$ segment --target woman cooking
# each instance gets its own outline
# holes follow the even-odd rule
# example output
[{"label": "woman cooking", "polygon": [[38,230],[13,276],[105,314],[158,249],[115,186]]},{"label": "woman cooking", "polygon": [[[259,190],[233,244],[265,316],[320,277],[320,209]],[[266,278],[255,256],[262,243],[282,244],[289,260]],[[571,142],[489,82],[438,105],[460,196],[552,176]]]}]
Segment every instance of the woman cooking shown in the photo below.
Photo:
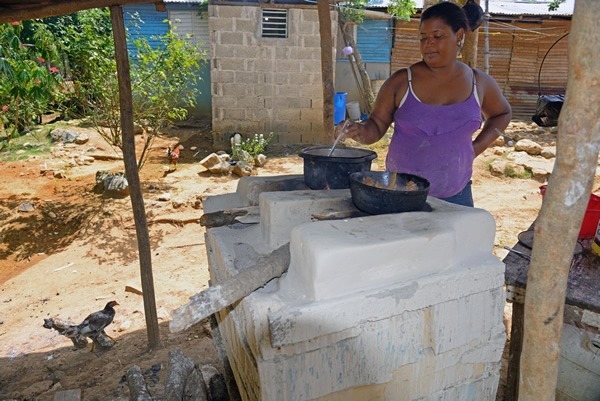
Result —
[{"label": "woman cooking", "polygon": [[[424,177],[430,181],[429,195],[457,204],[472,206],[471,181],[473,160],[495,141],[511,120],[511,108],[494,79],[481,71],[471,68],[457,59],[469,26],[463,9],[453,3],[442,2],[423,11],[419,28],[420,48],[423,60],[393,74],[381,87],[373,110],[367,119],[360,122],[348,121],[342,134],[364,144],[371,144],[381,139],[393,121],[394,130],[386,161],[387,171],[407,173]],[[481,126],[483,114],[485,121],[479,134],[473,140],[473,135]]]}]

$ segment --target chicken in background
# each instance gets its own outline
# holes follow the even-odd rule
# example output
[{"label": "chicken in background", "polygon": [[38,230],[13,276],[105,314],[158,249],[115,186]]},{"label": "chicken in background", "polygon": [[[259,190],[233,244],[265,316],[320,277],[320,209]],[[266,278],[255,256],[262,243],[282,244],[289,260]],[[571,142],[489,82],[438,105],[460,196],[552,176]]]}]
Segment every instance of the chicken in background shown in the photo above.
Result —
[{"label": "chicken in background", "polygon": [[180,152],[183,148],[183,146],[178,143],[171,148],[172,147],[167,147],[167,154],[169,165],[169,171],[171,171],[171,165],[174,165],[175,170],[177,167],[177,163],[180,157]]},{"label": "chicken in background", "polygon": [[96,340],[101,336],[107,337],[114,341],[114,340],[103,331],[107,326],[111,324],[114,318],[115,314],[114,306],[119,305],[116,301],[109,301],[102,310],[92,313],[86,317],[82,323],[78,325],[76,329],[77,333],[76,336],[80,338],[86,338],[88,337],[94,340],[91,351],[93,351]]},{"label": "chicken in background", "polygon": [[113,338],[107,335],[104,330],[107,326],[111,324],[114,318],[115,314],[114,306],[119,305],[116,301],[109,301],[102,310],[92,313],[85,318],[81,324],[76,325],[68,321],[53,317],[44,319],[43,327],[49,329],[54,329],[60,334],[70,339],[73,343],[75,347],[80,349],[86,347],[88,343],[87,338],[91,338],[93,342],[91,351],[93,352],[96,343],[105,348],[109,348],[113,346],[115,342]]}]

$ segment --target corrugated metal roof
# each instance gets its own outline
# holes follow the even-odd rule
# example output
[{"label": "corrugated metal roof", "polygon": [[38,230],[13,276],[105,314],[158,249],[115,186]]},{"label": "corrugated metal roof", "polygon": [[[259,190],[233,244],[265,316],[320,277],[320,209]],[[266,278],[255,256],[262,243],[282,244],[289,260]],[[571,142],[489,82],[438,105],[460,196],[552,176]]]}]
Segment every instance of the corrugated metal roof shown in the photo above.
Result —
[{"label": "corrugated metal roof", "polygon": [[[574,8],[575,0],[567,0],[558,7],[557,11],[548,11],[548,5],[552,2],[549,0],[489,0],[489,11],[491,15],[529,15],[552,16],[572,16]],[[370,0],[368,4],[368,8],[386,8],[391,0]],[[414,0],[418,9],[423,7],[424,0]],[[480,0],[482,7],[485,7],[485,0]]]}]

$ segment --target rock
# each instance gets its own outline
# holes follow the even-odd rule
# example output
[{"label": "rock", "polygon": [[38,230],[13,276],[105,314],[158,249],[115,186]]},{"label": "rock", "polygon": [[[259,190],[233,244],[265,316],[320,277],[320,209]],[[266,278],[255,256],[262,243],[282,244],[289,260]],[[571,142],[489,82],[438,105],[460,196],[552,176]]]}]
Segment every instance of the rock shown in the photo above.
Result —
[{"label": "rock", "polygon": [[258,154],[254,159],[254,166],[257,167],[262,167],[266,164],[267,158],[264,154]]},{"label": "rock", "polygon": [[250,153],[244,150],[240,150],[236,155],[236,159],[241,162],[251,163],[254,159],[250,154]]},{"label": "rock", "polygon": [[547,159],[555,158],[556,156],[556,147],[554,146],[546,146],[548,147],[543,147],[541,152],[541,156]]},{"label": "rock", "polygon": [[23,399],[36,398],[39,394],[44,392],[51,388],[54,383],[50,380],[44,380],[46,381],[41,381],[33,384],[21,392],[21,396]]},{"label": "rock", "polygon": [[506,167],[505,174],[506,175],[510,177],[523,177],[525,173],[526,170],[524,166],[516,164],[510,163],[508,163]]},{"label": "rock", "polygon": [[119,175],[115,174],[114,176],[108,178],[103,181],[104,187],[104,194],[107,196],[125,196],[129,195],[128,182],[124,175]]},{"label": "rock", "polygon": [[171,199],[171,194],[169,193],[164,193],[158,196],[158,200],[163,202],[172,200]]},{"label": "rock", "polygon": [[63,170],[56,170],[58,171],[54,171],[53,174],[54,178],[61,179],[66,178],[66,176]]},{"label": "rock", "polygon": [[545,159],[541,157],[531,156],[524,152],[514,152],[507,155],[507,159],[512,160],[516,164],[524,166],[527,170],[532,171],[535,169],[544,170],[550,175],[554,167],[554,159]]},{"label": "rock", "polygon": [[220,165],[222,163],[222,159],[215,153],[211,153],[202,160],[200,162],[201,165],[205,167],[209,171],[216,166]]},{"label": "rock", "polygon": [[22,202],[18,207],[18,211],[21,212],[31,212],[35,210],[34,205],[28,202]]},{"label": "rock", "polygon": [[56,128],[50,132],[51,141],[55,142],[68,143],[73,143],[80,134],[75,131],[62,129],[60,128]]},{"label": "rock", "polygon": [[515,150],[518,151],[523,151],[531,155],[540,155],[542,150],[542,146],[535,142],[531,140],[527,139],[520,139],[515,145]]},{"label": "rock", "polygon": [[105,196],[126,196],[129,194],[128,183],[126,178],[124,172],[113,173],[106,171],[97,171],[95,179],[96,181],[96,188],[101,191],[104,191]]},{"label": "rock", "polygon": [[499,156],[504,155],[505,151],[504,148],[500,147],[495,147],[493,148],[492,149],[492,154],[497,155]]},{"label": "rock", "polygon": [[89,140],[89,135],[85,134],[80,134],[75,138],[74,142],[79,145],[81,145],[87,143]]},{"label": "rock", "polygon": [[196,151],[198,148],[195,146],[191,146],[190,149],[192,151]]},{"label": "rock", "polygon": [[251,175],[252,171],[252,167],[247,163],[242,161],[238,161],[232,170],[232,173],[240,177],[249,176]]},{"label": "rock", "polygon": [[538,168],[534,168],[530,171],[532,171],[532,175],[534,179],[540,182],[543,182],[547,181],[551,173],[543,169]]},{"label": "rock", "polygon": [[177,197],[172,200],[172,207],[175,209],[179,208],[185,204],[185,202],[182,198],[178,197]]},{"label": "rock", "polygon": [[115,160],[123,160],[123,159],[122,155],[113,154],[101,153],[97,153],[89,155],[92,157],[96,160],[108,161]]},{"label": "rock", "polygon": [[125,320],[118,326],[117,331],[120,332],[126,331],[132,328],[132,324],[131,320]]},{"label": "rock", "polygon": [[49,212],[48,214],[48,218],[49,217],[52,219],[56,219],[57,217],[57,215],[53,212]]},{"label": "rock", "polygon": [[506,142],[504,136],[500,135],[492,144],[492,146],[504,146]]},{"label": "rock", "polygon": [[496,176],[500,176],[504,175],[505,170],[508,163],[506,160],[495,160],[489,165],[489,169],[491,174]]}]

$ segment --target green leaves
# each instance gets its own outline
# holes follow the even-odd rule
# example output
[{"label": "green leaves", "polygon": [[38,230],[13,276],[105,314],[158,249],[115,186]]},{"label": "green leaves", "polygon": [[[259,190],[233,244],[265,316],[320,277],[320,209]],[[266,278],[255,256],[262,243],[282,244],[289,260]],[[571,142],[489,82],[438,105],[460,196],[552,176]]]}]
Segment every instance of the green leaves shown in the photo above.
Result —
[{"label": "green leaves", "polygon": [[265,152],[266,148],[273,138],[273,133],[270,133],[266,139],[263,134],[254,134],[254,136],[241,140],[239,144],[234,144],[232,150],[232,158],[235,160],[250,162],[257,156]]},{"label": "green leaves", "polygon": [[54,36],[44,26],[39,20],[34,20],[16,24],[0,24],[0,82],[0,102],[1,106],[7,106],[3,113],[3,125],[12,132],[11,136],[34,124],[39,117],[47,110],[49,104],[54,100],[57,89],[62,80],[60,76],[50,71],[52,65],[50,61],[57,58]]}]

